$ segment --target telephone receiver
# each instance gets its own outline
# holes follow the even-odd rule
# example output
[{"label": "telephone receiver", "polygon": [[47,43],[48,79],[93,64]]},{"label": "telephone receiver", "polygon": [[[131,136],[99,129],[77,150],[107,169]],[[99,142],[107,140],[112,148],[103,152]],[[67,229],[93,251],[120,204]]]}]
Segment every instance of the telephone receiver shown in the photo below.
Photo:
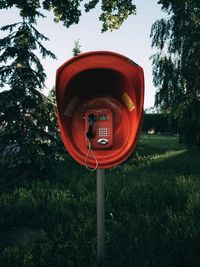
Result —
[{"label": "telephone receiver", "polygon": [[86,135],[88,139],[91,139],[95,137],[95,135],[93,129],[94,122],[96,121],[96,116],[93,114],[89,114],[88,117],[88,129]]}]

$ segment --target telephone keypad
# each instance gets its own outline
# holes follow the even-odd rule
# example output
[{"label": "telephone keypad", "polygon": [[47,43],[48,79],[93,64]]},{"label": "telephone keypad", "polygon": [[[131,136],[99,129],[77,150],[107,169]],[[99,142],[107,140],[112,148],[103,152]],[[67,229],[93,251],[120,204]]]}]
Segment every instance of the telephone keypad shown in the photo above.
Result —
[{"label": "telephone keypad", "polygon": [[110,128],[99,128],[99,137],[109,137],[110,135]]}]

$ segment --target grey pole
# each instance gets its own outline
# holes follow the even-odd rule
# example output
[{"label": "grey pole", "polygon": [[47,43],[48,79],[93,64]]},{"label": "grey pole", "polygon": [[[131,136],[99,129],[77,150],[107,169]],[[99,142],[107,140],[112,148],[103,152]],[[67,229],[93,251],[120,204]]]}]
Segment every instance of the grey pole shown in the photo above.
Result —
[{"label": "grey pole", "polygon": [[97,169],[97,266],[99,267],[103,267],[105,263],[105,173],[104,169]]}]

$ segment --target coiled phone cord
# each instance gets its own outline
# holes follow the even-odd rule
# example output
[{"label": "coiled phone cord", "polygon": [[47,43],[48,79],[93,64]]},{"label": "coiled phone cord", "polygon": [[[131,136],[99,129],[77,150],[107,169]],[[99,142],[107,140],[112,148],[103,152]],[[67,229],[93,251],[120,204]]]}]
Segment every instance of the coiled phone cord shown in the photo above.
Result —
[{"label": "coiled phone cord", "polygon": [[[87,170],[91,171],[95,171],[98,167],[98,161],[96,157],[94,152],[93,151],[91,147],[91,143],[89,139],[85,133],[88,143],[88,149],[85,159],[85,165]],[[88,157],[90,153],[91,153],[96,163],[96,164],[95,168],[90,168],[87,164]]]}]

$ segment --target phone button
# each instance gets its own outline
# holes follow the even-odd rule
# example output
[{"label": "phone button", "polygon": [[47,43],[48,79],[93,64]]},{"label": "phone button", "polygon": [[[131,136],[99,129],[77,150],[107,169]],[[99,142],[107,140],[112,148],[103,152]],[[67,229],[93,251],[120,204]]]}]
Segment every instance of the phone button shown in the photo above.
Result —
[{"label": "phone button", "polygon": [[99,143],[97,144],[104,145],[105,145],[109,143],[109,140],[105,138],[102,138],[97,141]]}]

